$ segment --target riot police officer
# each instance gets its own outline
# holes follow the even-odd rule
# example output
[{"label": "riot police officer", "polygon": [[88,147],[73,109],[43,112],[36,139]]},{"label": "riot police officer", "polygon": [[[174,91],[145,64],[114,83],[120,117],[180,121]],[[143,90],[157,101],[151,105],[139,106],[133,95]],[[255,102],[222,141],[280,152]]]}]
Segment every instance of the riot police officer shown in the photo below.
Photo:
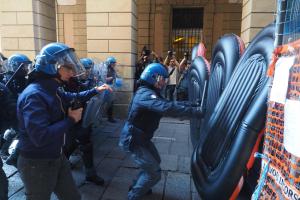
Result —
[{"label": "riot police officer", "polygon": [[[84,127],[82,125],[82,120],[81,120],[72,127],[70,131],[73,134],[68,134],[66,138],[66,144],[64,150],[66,156],[68,159],[78,146],[82,153],[82,157],[85,168],[86,178],[87,181],[95,183],[97,185],[104,185],[104,179],[97,175],[95,168],[94,169],[93,148],[92,142],[91,140],[92,126]],[[86,70],[85,72],[79,80],[73,79],[67,83],[64,87],[65,91],[71,92],[75,92],[82,91],[88,89],[93,84],[91,79],[89,81],[89,74],[94,64],[90,58],[84,58],[79,60],[83,65]],[[85,103],[83,106],[84,110],[86,106]]]},{"label": "riot police officer", "polygon": [[[117,77],[116,69],[115,69],[117,62],[116,58],[112,57],[108,57],[106,60],[107,67],[106,82],[107,84],[112,85],[116,79]],[[108,121],[112,123],[115,123],[116,121],[113,116],[113,107],[114,105],[113,94],[111,94],[109,104],[107,109],[107,113]]]},{"label": "riot police officer", "polygon": [[32,62],[26,55],[22,54],[12,54],[8,59],[6,63],[8,70],[8,74],[7,72],[5,76],[6,82],[10,80],[12,81],[8,84],[7,84],[9,89],[17,96],[24,90],[27,85],[27,77],[26,79],[29,69],[31,68]]},{"label": "riot police officer", "polygon": [[94,69],[93,70],[94,66],[94,61],[90,58],[83,58],[81,59],[80,60],[80,61],[84,67],[86,71],[86,73],[85,73],[81,82],[86,88],[90,88],[96,85],[95,84],[93,73]]},{"label": "riot police officer", "polygon": [[165,67],[158,63],[152,63],[146,67],[141,76],[139,86],[130,104],[129,109],[128,117],[121,133],[119,144],[124,150],[130,152],[136,164],[142,169],[142,173],[140,173],[137,180],[130,189],[128,196],[128,200],[134,200],[139,199],[144,195],[151,190],[151,188],[161,179],[161,171],[160,164],[161,160],[158,152],[155,146],[151,141],[151,139],[156,129],[158,128],[160,119],[163,115],[178,116],[200,117],[203,115],[200,107],[193,107],[191,103],[187,102],[176,102],[166,100],[160,95],[161,89],[165,86],[165,82],[168,77],[168,73]]},{"label": "riot police officer", "polygon": [[74,50],[66,45],[61,43],[50,43],[42,48],[39,54],[36,58],[35,69],[36,74],[34,82],[28,85],[18,98],[17,107],[17,115],[19,122],[19,141],[20,155],[18,159],[18,169],[22,180],[24,184],[26,198],[31,200],[40,199],[49,199],[53,191],[59,199],[70,199],[75,200],[81,198],[72,176],[69,164],[63,153],[63,147],[66,135],[73,134],[68,131],[81,119],[82,112],[82,108],[76,108],[76,101],[86,101],[93,96],[106,90],[112,90],[106,85],[96,87],[90,90],[75,94],[65,92],[60,89],[63,83],[67,82],[73,77],[78,77],[84,73],[84,69],[76,55]]},{"label": "riot police officer", "polygon": [[[24,90],[27,85],[27,76],[28,72],[31,67],[32,63],[31,61],[26,55],[22,54],[14,54],[10,56],[5,64],[7,69],[7,73],[4,74],[6,84],[7,86],[14,96],[15,100],[17,99],[19,94]],[[1,153],[4,157],[8,156],[8,149],[16,135],[17,135],[17,130],[11,129],[9,129],[5,131],[4,138],[5,142],[3,144],[1,148]],[[16,147],[6,161],[7,164],[14,165],[16,166],[17,157],[18,155],[18,151],[17,147]],[[15,122],[17,125],[17,121],[15,118]]]},{"label": "riot police officer", "polygon": [[[0,115],[0,133],[2,133],[8,128],[13,127],[12,125],[15,123],[11,123],[15,120],[16,116],[16,99],[14,99],[7,87],[4,84],[0,83],[0,108],[1,106]],[[8,182],[5,174],[2,168],[3,164],[1,157],[0,160],[0,200],[5,200],[9,197],[7,197],[8,193]]]}]

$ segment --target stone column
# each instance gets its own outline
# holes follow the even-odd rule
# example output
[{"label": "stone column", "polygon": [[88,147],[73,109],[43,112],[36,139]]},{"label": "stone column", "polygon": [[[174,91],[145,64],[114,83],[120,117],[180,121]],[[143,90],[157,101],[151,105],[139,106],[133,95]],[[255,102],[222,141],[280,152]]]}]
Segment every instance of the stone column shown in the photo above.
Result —
[{"label": "stone column", "polygon": [[1,10],[2,11],[1,20],[2,25],[1,28],[1,49],[5,56],[9,56],[14,53],[22,53],[26,55],[31,59],[34,59],[35,56],[44,45],[50,42],[56,41],[55,9],[55,1],[43,0],[0,0]]},{"label": "stone column", "polygon": [[276,10],[276,1],[272,0],[243,0],[242,20],[241,31],[241,37],[247,46],[255,36],[261,29],[275,20],[274,14]]},{"label": "stone column", "polygon": [[57,37],[59,42],[63,42],[71,47],[75,48],[77,54],[79,58],[87,57],[87,49],[86,26],[86,9],[85,5],[87,0],[58,0],[57,13]]},{"label": "stone column", "polygon": [[136,61],[137,51],[137,21],[136,0],[124,0],[120,1],[102,0],[86,0],[87,24],[87,47],[88,57],[94,57],[105,61],[108,56],[115,56],[118,62],[117,71],[123,78],[123,86],[120,90],[116,92],[115,110],[114,111],[115,115],[123,117],[126,116],[128,104],[131,98],[133,89],[134,67]]}]

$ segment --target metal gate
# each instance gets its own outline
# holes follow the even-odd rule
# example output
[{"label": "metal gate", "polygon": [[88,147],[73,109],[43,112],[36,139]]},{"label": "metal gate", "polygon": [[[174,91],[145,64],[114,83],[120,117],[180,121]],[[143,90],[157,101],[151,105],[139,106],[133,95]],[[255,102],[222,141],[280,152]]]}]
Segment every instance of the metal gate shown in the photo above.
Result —
[{"label": "metal gate", "polygon": [[190,52],[193,46],[198,43],[202,41],[203,37],[203,8],[173,8],[172,29],[172,35],[170,45],[171,43],[171,48],[175,53],[176,51],[176,57],[178,58],[182,58],[184,54],[184,52]]}]

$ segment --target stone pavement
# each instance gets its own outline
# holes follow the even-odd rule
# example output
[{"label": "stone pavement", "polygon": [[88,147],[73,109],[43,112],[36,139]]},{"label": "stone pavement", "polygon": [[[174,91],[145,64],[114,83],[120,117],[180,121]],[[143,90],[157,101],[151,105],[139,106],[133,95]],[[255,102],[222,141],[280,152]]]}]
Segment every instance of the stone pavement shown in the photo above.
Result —
[{"label": "stone pavement", "polygon": [[[127,198],[128,187],[131,183],[138,173],[138,169],[131,160],[130,156],[121,151],[118,147],[119,134],[124,122],[118,119],[118,123],[113,124],[105,122],[100,125],[93,133],[95,164],[98,174],[104,178],[106,182],[104,187],[97,186],[91,183],[85,182],[82,162],[79,161],[72,173],[82,195],[82,200],[123,200]],[[162,161],[161,166],[163,173],[161,181],[153,188],[153,194],[145,197],[144,200],[194,200],[199,199],[191,178],[190,169],[190,159],[192,151],[189,133],[189,121],[181,121],[171,118],[163,118],[153,140],[161,156]],[[25,199],[23,185],[15,168],[5,165],[4,168],[6,173],[9,178],[9,200],[16,200]],[[54,194],[51,199],[55,200],[56,198]]]}]

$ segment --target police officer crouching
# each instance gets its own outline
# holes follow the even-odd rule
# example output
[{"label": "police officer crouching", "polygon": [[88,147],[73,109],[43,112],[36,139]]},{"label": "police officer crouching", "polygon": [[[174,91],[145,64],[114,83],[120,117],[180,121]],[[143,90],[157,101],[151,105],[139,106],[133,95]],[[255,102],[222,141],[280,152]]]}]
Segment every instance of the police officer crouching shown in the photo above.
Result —
[{"label": "police officer crouching", "polygon": [[160,156],[155,146],[151,140],[156,129],[158,128],[161,117],[165,115],[177,117],[181,116],[196,117],[202,117],[203,113],[200,107],[193,107],[191,103],[187,102],[182,102],[168,101],[161,97],[160,93],[165,84],[165,79],[168,78],[168,73],[165,67],[158,63],[152,63],[146,67],[141,76],[139,86],[130,104],[129,109],[128,117],[121,133],[119,144],[124,150],[130,152],[135,163],[142,169],[142,173],[139,173],[138,179],[130,188],[128,195],[128,200],[134,200],[139,199],[144,195],[151,192],[151,188],[161,179]]},{"label": "police officer crouching", "polygon": [[77,99],[83,102],[95,95],[106,90],[111,90],[109,86],[103,85],[84,92],[76,93],[67,93],[60,89],[64,82],[68,82],[70,78],[78,76],[84,72],[83,66],[80,63],[73,49],[62,43],[50,43],[42,48],[39,54],[36,58],[35,69],[35,78],[33,82],[27,86],[25,90],[20,94],[17,104],[17,115],[19,123],[19,142],[20,154],[17,165],[22,180],[24,184],[26,199],[31,200],[45,200],[49,199],[53,191],[59,199],[70,200],[76,200],[81,199],[80,194],[74,182],[71,172],[69,164],[63,152],[63,147],[66,135],[73,134],[68,131],[81,119],[82,113],[82,108],[71,108],[73,100]]}]

